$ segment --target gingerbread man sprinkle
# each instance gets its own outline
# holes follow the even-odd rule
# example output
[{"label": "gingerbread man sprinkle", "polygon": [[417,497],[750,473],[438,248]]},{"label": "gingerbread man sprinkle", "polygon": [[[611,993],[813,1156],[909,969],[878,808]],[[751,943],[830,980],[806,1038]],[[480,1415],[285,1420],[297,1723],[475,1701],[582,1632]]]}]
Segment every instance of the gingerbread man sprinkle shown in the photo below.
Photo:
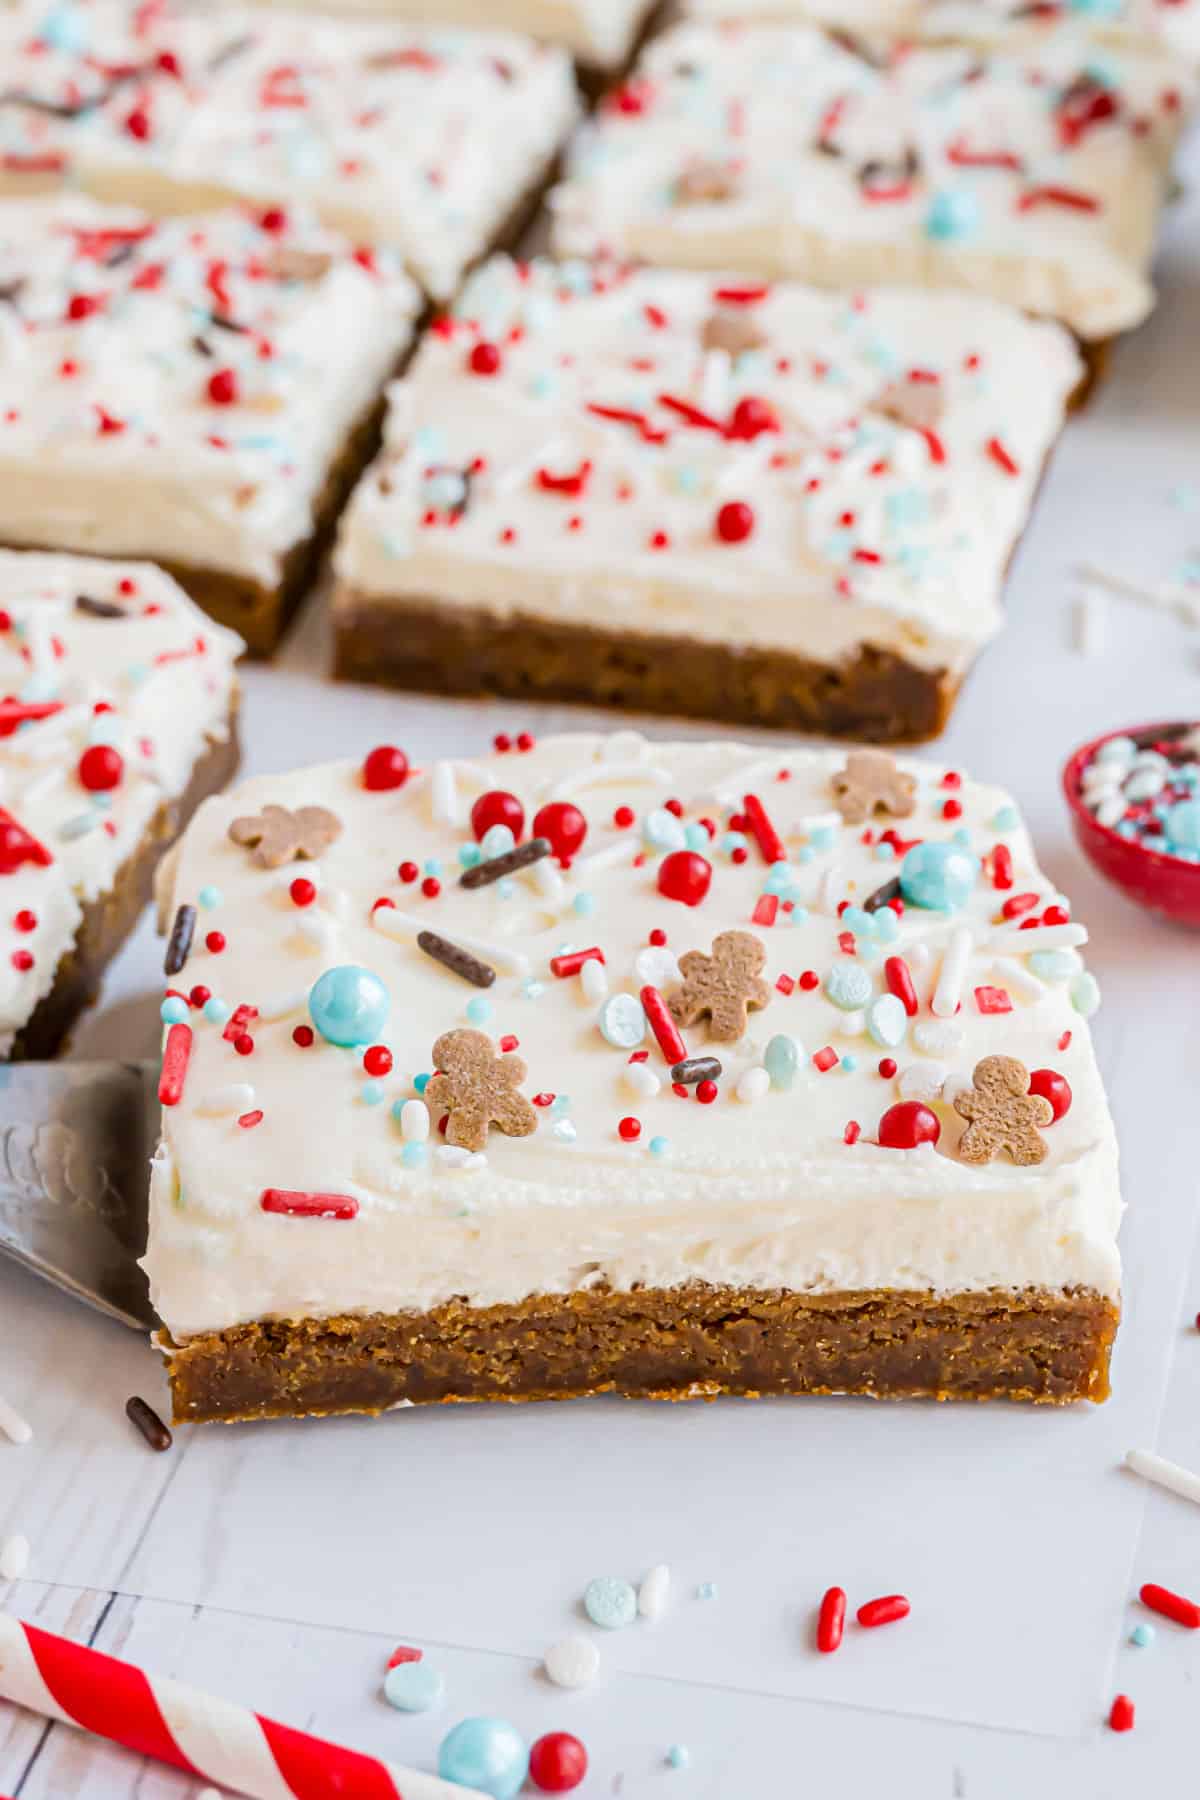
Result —
[{"label": "gingerbread man sprinkle", "polygon": [[732,930],[719,934],[712,943],[711,956],[699,951],[689,951],[678,960],[683,984],[668,1002],[672,1017],[678,1026],[691,1026],[707,1015],[709,1022],[709,1037],[720,1042],[736,1042],[746,1031],[748,1010],[765,1008],[771,998],[771,989],[760,977],[766,962],[766,950],[758,938],[745,931]]},{"label": "gingerbread man sprinkle", "polygon": [[253,859],[259,866],[269,869],[277,868],[295,860],[315,860],[338,839],[342,831],[342,821],[330,810],[317,806],[306,806],[294,811],[275,804],[267,804],[258,815],[238,817],[228,827],[228,836],[235,844],[253,851]]},{"label": "gingerbread man sprinkle", "polygon": [[849,752],[844,769],[832,778],[835,803],[847,825],[858,825],[880,816],[903,818],[910,816],[916,808],[916,779],[901,771],[890,754],[883,750],[859,749]]},{"label": "gingerbread man sprinkle", "polygon": [[473,1152],[484,1150],[491,1125],[510,1137],[521,1137],[533,1134],[539,1122],[533,1105],[518,1090],[527,1073],[525,1061],[512,1053],[497,1054],[491,1039],[480,1031],[463,1028],[444,1033],[433,1046],[433,1058],[437,1071],[425,1088],[424,1099],[435,1114],[447,1112],[446,1142]]},{"label": "gingerbread man sprinkle", "polygon": [[955,1097],[954,1108],[969,1124],[959,1143],[958,1157],[971,1164],[987,1164],[1003,1150],[1020,1166],[1038,1165],[1046,1156],[1046,1145],[1039,1128],[1050,1125],[1055,1115],[1049,1100],[1029,1092],[1029,1071],[1018,1059],[994,1054],[981,1060],[973,1070],[973,1088]]}]

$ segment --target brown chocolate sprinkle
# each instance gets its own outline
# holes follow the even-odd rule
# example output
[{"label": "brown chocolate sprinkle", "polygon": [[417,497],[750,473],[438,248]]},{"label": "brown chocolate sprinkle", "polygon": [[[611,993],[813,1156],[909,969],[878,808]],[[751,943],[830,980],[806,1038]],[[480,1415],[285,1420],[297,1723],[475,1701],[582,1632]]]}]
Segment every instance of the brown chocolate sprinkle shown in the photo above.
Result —
[{"label": "brown chocolate sprinkle", "polygon": [[157,1452],[164,1452],[172,1447],[174,1435],[150,1405],[137,1394],[127,1400],[125,1410],[128,1417],[148,1445]]},{"label": "brown chocolate sprinkle", "polygon": [[889,905],[892,900],[902,897],[902,885],[899,877],[895,877],[876,890],[863,901],[863,910],[869,913],[873,913]]},{"label": "brown chocolate sprinkle", "polygon": [[709,1018],[709,1036],[716,1041],[736,1042],[746,1031],[748,1009],[765,1007],[772,998],[771,988],[759,977],[766,962],[766,951],[760,940],[750,932],[732,930],[721,933],[713,940],[711,956],[693,949],[678,959],[683,985],[669,998],[668,1007],[677,1026],[694,1026],[703,1016]]},{"label": "brown chocolate sprinkle", "polygon": [[538,1126],[538,1115],[529,1100],[517,1090],[528,1074],[524,1060],[512,1053],[497,1055],[491,1039],[483,1032],[462,1028],[443,1034],[432,1047],[436,1072],[427,1085],[424,1097],[434,1115],[447,1112],[446,1139],[450,1145],[476,1152],[484,1150],[491,1125],[506,1135],[520,1137],[532,1134]]},{"label": "brown chocolate sprinkle", "polygon": [[989,1164],[1003,1149],[1018,1166],[1033,1166],[1044,1160],[1048,1149],[1039,1129],[1053,1122],[1053,1106],[1043,1096],[1029,1092],[1029,1073],[1024,1064],[1014,1057],[994,1055],[982,1059],[975,1067],[972,1078],[973,1088],[954,1097],[954,1109],[969,1122],[956,1151],[960,1159],[971,1164]]},{"label": "brown chocolate sprinkle", "polygon": [[465,871],[460,878],[460,886],[469,889],[476,889],[489,885],[502,878],[536,863],[551,853],[552,847],[548,839],[537,837],[499,856],[488,859]]},{"label": "brown chocolate sprinkle", "polygon": [[215,72],[253,48],[256,40],[254,34],[248,33],[230,40],[211,55],[205,68],[210,72]]},{"label": "brown chocolate sprinkle", "polygon": [[453,973],[480,988],[490,987],[495,982],[496,974],[495,969],[480,960],[463,948],[429,930],[421,930],[416,939],[419,948]]},{"label": "brown chocolate sprinkle", "polygon": [[250,328],[229,315],[222,312],[215,311],[210,314],[210,324],[214,327],[235,334],[244,335],[248,333]]},{"label": "brown chocolate sprinkle", "polygon": [[716,1057],[699,1057],[684,1060],[673,1066],[670,1071],[672,1082],[684,1085],[695,1085],[705,1080],[718,1081],[722,1073],[722,1065]]},{"label": "brown chocolate sprinkle", "polygon": [[8,305],[17,311],[19,302],[27,284],[26,277],[17,277],[0,284],[0,305]]},{"label": "brown chocolate sprinkle", "polygon": [[182,970],[190,952],[197,920],[197,909],[189,904],[181,904],[176,912],[164,960],[164,973],[168,976],[174,976]]},{"label": "brown chocolate sprinkle", "polygon": [[295,860],[316,860],[342,833],[342,821],[328,809],[317,806],[302,807],[294,811],[275,804],[267,804],[258,815],[233,819],[228,829],[228,836],[235,843],[253,851],[253,859],[261,868],[277,868]]},{"label": "brown chocolate sprinkle", "polygon": [[84,594],[76,595],[74,603],[76,610],[96,618],[111,619],[124,618],[128,616],[125,608],[116,602],[97,598]]}]

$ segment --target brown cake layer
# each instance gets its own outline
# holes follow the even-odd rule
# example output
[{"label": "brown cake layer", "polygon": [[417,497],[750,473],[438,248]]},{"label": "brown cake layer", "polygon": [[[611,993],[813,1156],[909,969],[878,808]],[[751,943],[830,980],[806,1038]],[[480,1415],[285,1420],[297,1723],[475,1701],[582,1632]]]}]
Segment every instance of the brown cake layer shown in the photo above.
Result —
[{"label": "brown cake layer", "polygon": [[672,1289],[537,1296],[517,1306],[476,1309],[455,1301],[426,1313],[260,1321],[176,1342],[163,1333],[176,1421],[193,1422],[384,1410],[399,1404],[560,1399],[611,1392],[643,1398],[832,1394],[978,1400],[996,1398],[1052,1403],[1107,1399],[1109,1356],[1118,1321],[1117,1307],[1093,1292],[1004,1291],[952,1294],[882,1290],[813,1295],[694,1283]]},{"label": "brown cake layer", "polygon": [[844,734],[871,741],[913,741],[937,736],[947,723],[959,683],[945,670],[923,670],[889,651],[864,644],[845,662],[827,663],[783,651],[587,625],[521,612],[499,615],[487,609],[422,600],[380,598],[342,584],[335,602],[335,674],[342,678],[455,695],[497,694],[528,702],[571,701],[792,730]]},{"label": "brown cake layer", "polygon": [[240,757],[236,694],[229,713],[229,735],[224,741],[213,741],[195,765],[187,788],[180,796],[160,804],[137,848],[118,869],[112,888],[85,904],[80,928],[73,944],[60,959],[53,984],[16,1037],[8,1060],[45,1060],[58,1054],[83,1011],[96,1000],[106,968],[136,925],[151,897],[156,866],[203,800],[224,788],[235,773]]}]

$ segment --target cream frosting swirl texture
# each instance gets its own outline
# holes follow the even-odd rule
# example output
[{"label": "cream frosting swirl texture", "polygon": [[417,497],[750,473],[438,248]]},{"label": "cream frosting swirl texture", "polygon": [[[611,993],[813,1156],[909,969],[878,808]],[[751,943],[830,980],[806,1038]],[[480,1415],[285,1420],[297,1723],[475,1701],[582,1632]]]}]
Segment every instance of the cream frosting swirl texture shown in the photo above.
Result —
[{"label": "cream frosting swirl texture", "polygon": [[878,56],[802,24],[730,28],[684,23],[649,46],[632,81],[577,138],[565,183],[553,194],[559,254],[610,254],[691,267],[734,267],[766,277],[794,276],[832,286],[888,282],[968,288],[1062,320],[1084,339],[1101,339],[1137,324],[1153,306],[1149,264],[1175,143],[1194,96],[1194,78],[1174,57],[1096,48],[1074,35],[1010,52],[902,46]]},{"label": "cream frosting swirl texture", "polygon": [[[402,787],[373,792],[351,763],[260,777],[204,805],[186,836],[173,875],[173,905],[207,892],[224,948],[194,951],[179,985],[202,982],[218,1005],[190,1013],[190,1061],[154,1167],[148,1269],[158,1311],[176,1339],[254,1319],[430,1308],[457,1296],[477,1307],[600,1285],[669,1287],[693,1280],[808,1291],[1040,1289],[1119,1293],[1117,1152],[1086,1022],[1097,995],[1077,949],[1087,931],[1052,921],[1066,915],[1007,796],[931,763],[903,763],[918,784],[912,816],[850,826],[837,810],[844,751],[649,742],[629,731],[554,738],[513,751],[413,770]],[[637,997],[677,991],[677,959],[733,928],[759,940],[768,1000],[736,1042],[710,1042],[702,1022],[683,1027],[688,1051],[721,1060],[714,1102],[679,1097]],[[481,1153],[446,1144],[421,1097],[443,1032],[482,1029],[498,1056],[520,1056],[539,1125],[530,1136],[489,1135]],[[1043,1130],[1044,1162],[968,1164],[959,1153],[964,1122],[951,1105],[981,1058],[998,1053],[1065,1076],[1075,1097],[1065,1116]],[[565,870],[550,860],[484,887],[462,887],[459,873],[479,853],[470,817],[481,795],[515,795],[524,838],[545,804],[570,801],[586,818],[587,836]],[[894,878],[915,841],[965,847],[974,876],[953,913],[910,905],[873,928],[855,908]],[[356,1049],[309,1037],[309,994],[320,976],[347,965],[370,971],[391,999]],[[343,828],[315,863],[263,867],[235,822],[270,806],[327,808]],[[940,1141],[905,1151],[878,1143],[880,1117],[901,1097],[922,1097],[941,1120]],[[665,897],[658,881],[670,845],[703,844],[712,886],[696,907]],[[496,969],[492,987],[476,989],[416,946],[420,929],[432,930]],[[887,1005],[894,957],[911,972],[915,1013]],[[574,948],[604,952],[591,973],[555,973],[551,959]],[[270,1190],[346,1215],[307,1217],[263,1207]],[[746,823],[747,794],[756,795],[785,852]],[[784,1038],[799,1061],[793,1086],[770,1084]],[[638,1120],[636,1141],[621,1136],[622,1119]]]},{"label": "cream frosting swirl texture", "polygon": [[[0,1054],[7,1055],[16,1035],[51,988],[61,958],[75,942],[85,904],[105,895],[125,861],[135,855],[161,803],[181,795],[209,743],[226,739],[241,642],[233,633],[211,623],[164,573],[148,565],[99,562],[77,557],[0,551],[0,768]],[[111,788],[85,785],[83,759],[97,747],[115,752],[120,768]]]}]

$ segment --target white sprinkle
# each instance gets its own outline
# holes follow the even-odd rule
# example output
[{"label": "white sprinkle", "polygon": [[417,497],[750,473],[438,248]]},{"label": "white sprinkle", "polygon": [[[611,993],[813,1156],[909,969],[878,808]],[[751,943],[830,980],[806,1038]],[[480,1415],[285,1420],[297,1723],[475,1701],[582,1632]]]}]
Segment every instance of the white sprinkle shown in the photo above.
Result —
[{"label": "white sprinkle", "polygon": [[746,1070],[739,1079],[735,1090],[737,1099],[745,1104],[753,1104],[765,1097],[770,1087],[770,1078],[766,1068],[756,1065]]},{"label": "white sprinkle", "polygon": [[835,864],[823,870],[818,884],[815,901],[816,909],[828,915],[836,916],[838,903],[841,897],[843,884],[842,872]]},{"label": "white sprinkle", "polygon": [[914,975],[923,974],[929,969],[932,959],[932,953],[930,945],[924,940],[918,940],[905,948],[904,954]]},{"label": "white sprinkle", "polygon": [[619,782],[642,781],[664,786],[672,781],[671,771],[659,765],[639,761],[599,763],[585,770],[562,778],[550,789],[550,799],[568,798],[587,788]]},{"label": "white sprinkle", "polygon": [[530,866],[529,873],[538,891],[547,899],[556,900],[562,896],[565,886],[561,871],[551,856],[545,856]]},{"label": "white sprinkle", "polygon": [[949,1072],[943,1064],[930,1062],[913,1064],[901,1071],[897,1081],[897,1089],[902,1099],[928,1102],[940,1097],[943,1084],[948,1077]]},{"label": "white sprinkle", "polygon": [[305,1007],[308,999],[308,990],[297,990],[287,994],[277,996],[273,999],[259,1004],[259,1019],[264,1022],[275,1022]]},{"label": "white sprinkle", "polygon": [[572,867],[572,873],[577,877],[582,877],[632,859],[641,847],[634,832],[628,832],[620,839],[598,850],[576,859]]},{"label": "white sprinkle", "polygon": [[1107,647],[1108,604],[1100,593],[1093,592],[1080,596],[1076,601],[1074,611],[1074,631],[1075,647],[1085,658],[1095,658],[1101,655]]},{"label": "white sprinkle", "polygon": [[645,1063],[626,1063],[623,1073],[623,1080],[627,1088],[639,1098],[653,1098],[661,1089],[661,1080],[657,1073]]},{"label": "white sprinkle", "polygon": [[4,1541],[0,1547],[0,1580],[11,1582],[19,1580],[26,1572],[30,1558],[30,1546],[27,1538],[19,1534],[14,1534]]},{"label": "white sprinkle", "polygon": [[462,1169],[472,1165],[474,1161],[473,1153],[463,1146],[458,1146],[444,1144],[438,1147],[436,1154],[440,1162],[446,1167]]},{"label": "white sprinkle", "polygon": [[0,1432],[15,1445],[24,1445],[32,1439],[33,1433],[32,1428],[10,1403],[0,1397]]},{"label": "white sprinkle", "polygon": [[[523,953],[455,929],[453,935],[455,943],[488,961],[500,970],[520,976],[527,976],[531,970],[529,960]],[[371,915],[373,926],[383,934],[397,941],[413,938],[430,925],[429,917],[416,917],[393,907],[377,907]]]},{"label": "white sprinkle", "polygon": [[952,1018],[960,1005],[965,978],[974,942],[971,932],[964,926],[955,926],[949,935],[940,971],[931,1003],[931,1011],[940,1018]]},{"label": "white sprinkle", "polygon": [[1023,963],[1013,957],[998,957],[991,966],[991,973],[1019,999],[1036,1002],[1045,991],[1045,984]]},{"label": "white sprinkle", "polygon": [[1194,588],[1180,584],[1165,583],[1152,586],[1129,578],[1092,564],[1082,564],[1077,572],[1082,579],[1124,598],[1130,599],[1157,610],[1173,611],[1186,622],[1193,625],[1200,624],[1200,595]]},{"label": "white sprinkle", "polygon": [[701,383],[700,408],[711,416],[723,415],[727,409],[730,377],[732,364],[728,351],[714,349],[707,352],[704,358]]},{"label": "white sprinkle", "polygon": [[641,948],[635,958],[634,971],[639,987],[649,985],[662,989],[680,982],[682,977],[677,958],[667,946],[652,945]]},{"label": "white sprinkle", "polygon": [[740,807],[747,792],[751,792],[764,780],[774,779],[781,768],[788,766],[785,758],[778,756],[769,760],[760,759],[742,766],[729,777],[711,788],[692,797],[692,804],[700,804],[710,799],[721,806],[735,804]]},{"label": "white sprinkle", "polygon": [[587,1639],[578,1636],[565,1639],[553,1645],[546,1651],[543,1661],[546,1674],[554,1684],[564,1688],[577,1689],[589,1685],[597,1676],[600,1666],[600,1654],[595,1645]]},{"label": "white sprinkle", "polygon": [[863,1010],[851,1010],[842,1014],[837,1028],[841,1035],[852,1037],[860,1036],[866,1030],[866,1016]]},{"label": "white sprinkle", "polygon": [[400,1117],[401,1136],[408,1142],[423,1142],[428,1139],[430,1132],[430,1116],[427,1104],[421,1099],[409,1099],[402,1107]]},{"label": "white sprinkle", "polygon": [[961,1027],[950,1021],[922,1020],[913,1029],[913,1039],[915,1046],[926,1054],[944,1060],[954,1053],[962,1043],[963,1035]]},{"label": "white sprinkle", "polygon": [[202,1114],[216,1116],[243,1113],[252,1109],[255,1102],[255,1089],[251,1084],[236,1083],[207,1091],[196,1103],[196,1111]]},{"label": "white sprinkle", "polygon": [[609,980],[605,964],[595,958],[590,958],[581,965],[579,972],[579,982],[584,998],[593,1003],[599,1002],[607,996],[609,989]]},{"label": "white sprinkle", "polygon": [[435,763],[432,773],[432,811],[434,822],[453,826],[459,824],[457,783],[454,762],[443,760]]},{"label": "white sprinkle", "polygon": [[1106,797],[1095,809],[1095,815],[1098,822],[1110,828],[1118,824],[1126,811],[1126,800],[1119,791],[1110,797]]},{"label": "white sprinkle", "polygon": [[792,829],[796,835],[811,837],[815,832],[831,829],[841,829],[844,824],[841,814],[835,811],[803,816],[794,821]]},{"label": "white sprinkle", "polygon": [[1196,1504],[1200,1504],[1200,1475],[1185,1468],[1148,1450],[1131,1450],[1124,1456],[1125,1465],[1136,1474]]},{"label": "white sprinkle", "polygon": [[668,1565],[660,1564],[650,1570],[639,1586],[637,1600],[639,1614],[650,1620],[658,1619],[665,1609],[670,1582],[670,1571]]},{"label": "white sprinkle", "polygon": [[295,920],[295,930],[317,949],[324,950],[329,948],[334,941],[336,928],[332,920],[318,913],[306,911]]},{"label": "white sprinkle", "polygon": [[1060,925],[1040,926],[1026,931],[1002,929],[993,935],[988,948],[996,955],[1029,956],[1033,951],[1045,949],[1076,948],[1089,942],[1088,928],[1081,924],[1072,922]]}]

